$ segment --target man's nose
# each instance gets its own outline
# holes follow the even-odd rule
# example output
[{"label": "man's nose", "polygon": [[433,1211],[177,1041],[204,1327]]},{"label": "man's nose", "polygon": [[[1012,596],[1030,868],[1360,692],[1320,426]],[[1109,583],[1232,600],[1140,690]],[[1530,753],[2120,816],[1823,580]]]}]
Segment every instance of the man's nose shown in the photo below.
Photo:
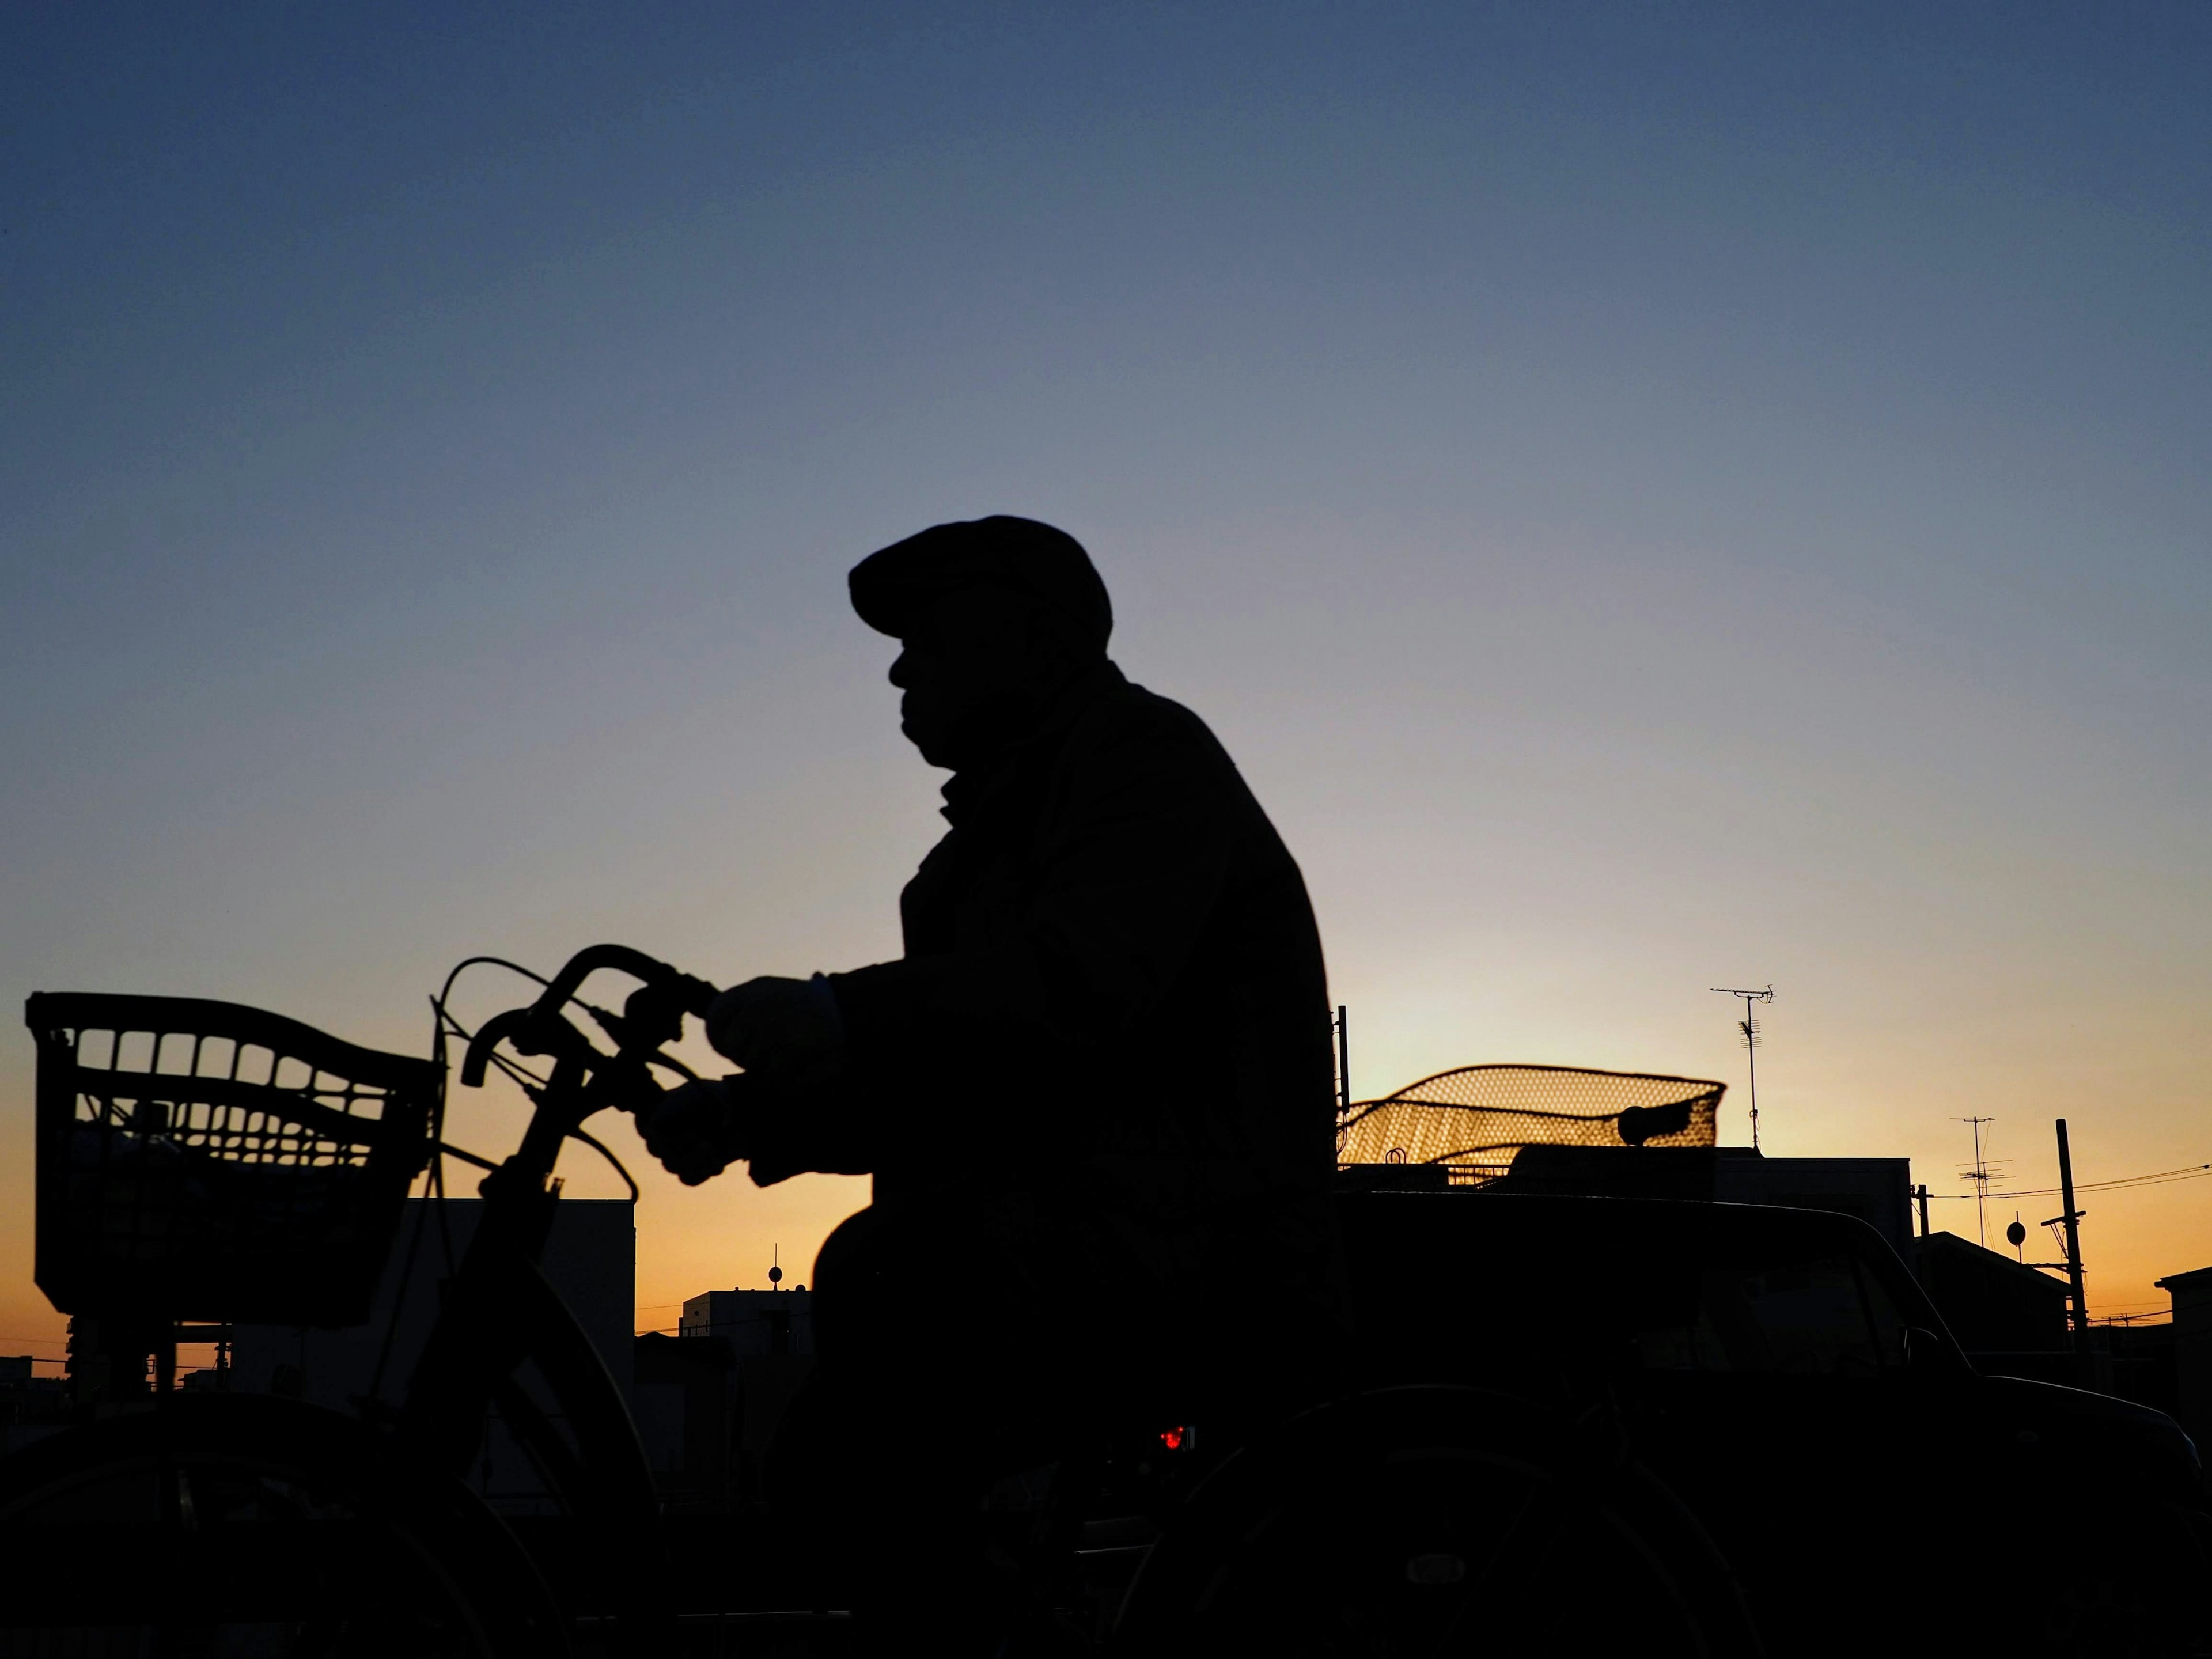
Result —
[{"label": "man's nose", "polygon": [[902,649],[890,666],[887,677],[892,686],[903,690],[908,689],[909,684],[907,671],[908,665],[908,653]]}]

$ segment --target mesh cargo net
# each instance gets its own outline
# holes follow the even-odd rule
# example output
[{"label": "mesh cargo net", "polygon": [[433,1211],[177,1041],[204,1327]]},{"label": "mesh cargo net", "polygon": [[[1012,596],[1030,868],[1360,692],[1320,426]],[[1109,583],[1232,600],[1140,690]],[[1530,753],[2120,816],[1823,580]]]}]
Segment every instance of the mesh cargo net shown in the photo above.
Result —
[{"label": "mesh cargo net", "polygon": [[1445,1166],[1454,1184],[1480,1185],[1505,1175],[1517,1151],[1528,1146],[1708,1147],[1716,1144],[1717,1109],[1726,1085],[1679,1077],[1553,1066],[1487,1064],[1437,1073],[1382,1098],[1354,1103],[1340,1113],[1337,1139],[1339,1165],[1404,1163]]}]

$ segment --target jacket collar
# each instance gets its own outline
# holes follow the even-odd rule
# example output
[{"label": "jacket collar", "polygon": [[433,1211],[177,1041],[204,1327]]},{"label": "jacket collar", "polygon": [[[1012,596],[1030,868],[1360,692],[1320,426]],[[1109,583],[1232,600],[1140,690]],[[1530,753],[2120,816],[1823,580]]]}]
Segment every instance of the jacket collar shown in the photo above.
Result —
[{"label": "jacket collar", "polygon": [[942,814],[955,828],[973,821],[1056,745],[1084,713],[1129,683],[1111,659],[1103,659],[1082,671],[1045,701],[1026,735],[1006,746],[988,762],[957,771],[942,786]]}]

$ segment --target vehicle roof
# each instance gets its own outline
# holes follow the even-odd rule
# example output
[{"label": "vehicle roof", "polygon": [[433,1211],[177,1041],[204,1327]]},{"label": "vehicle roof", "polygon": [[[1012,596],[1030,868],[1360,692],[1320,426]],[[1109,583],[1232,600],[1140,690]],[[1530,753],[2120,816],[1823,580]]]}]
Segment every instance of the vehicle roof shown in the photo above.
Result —
[{"label": "vehicle roof", "polygon": [[1442,1248],[1480,1238],[1597,1238],[1649,1249],[1670,1246],[1699,1251],[1810,1251],[1876,1249],[1895,1259],[1885,1239],[1863,1220],[1838,1212],[1702,1200],[1553,1194],[1491,1193],[1478,1188],[1451,1188],[1437,1190],[1343,1192],[1337,1197],[1349,1226],[1431,1235]]},{"label": "vehicle roof", "polygon": [[1338,1208],[1364,1336],[1395,1346],[1431,1343],[1436,1329],[1457,1321],[1544,1334],[1549,1347],[1601,1346],[1627,1332],[1677,1324],[1692,1318],[1708,1270],[1783,1267],[1840,1255],[1856,1258],[1881,1279],[1910,1322],[1941,1328],[1940,1319],[1887,1242],[1863,1220],[1837,1212],[1716,1202],[1551,1194],[1503,1194],[1456,1188],[1434,1191],[1372,1191],[1340,1194]]}]

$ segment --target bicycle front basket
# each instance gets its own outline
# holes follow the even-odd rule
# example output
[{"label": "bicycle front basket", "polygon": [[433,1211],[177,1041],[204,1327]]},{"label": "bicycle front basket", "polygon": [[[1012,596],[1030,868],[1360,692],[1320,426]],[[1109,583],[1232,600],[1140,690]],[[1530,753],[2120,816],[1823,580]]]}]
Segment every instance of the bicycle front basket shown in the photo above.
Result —
[{"label": "bicycle front basket", "polygon": [[366,1319],[411,1179],[424,1165],[441,1075],[435,1063],[361,1048],[273,1013],[219,1001],[131,995],[33,994],[25,1016],[38,1043],[36,1282],[59,1311],[131,1317],[340,1327]]}]

